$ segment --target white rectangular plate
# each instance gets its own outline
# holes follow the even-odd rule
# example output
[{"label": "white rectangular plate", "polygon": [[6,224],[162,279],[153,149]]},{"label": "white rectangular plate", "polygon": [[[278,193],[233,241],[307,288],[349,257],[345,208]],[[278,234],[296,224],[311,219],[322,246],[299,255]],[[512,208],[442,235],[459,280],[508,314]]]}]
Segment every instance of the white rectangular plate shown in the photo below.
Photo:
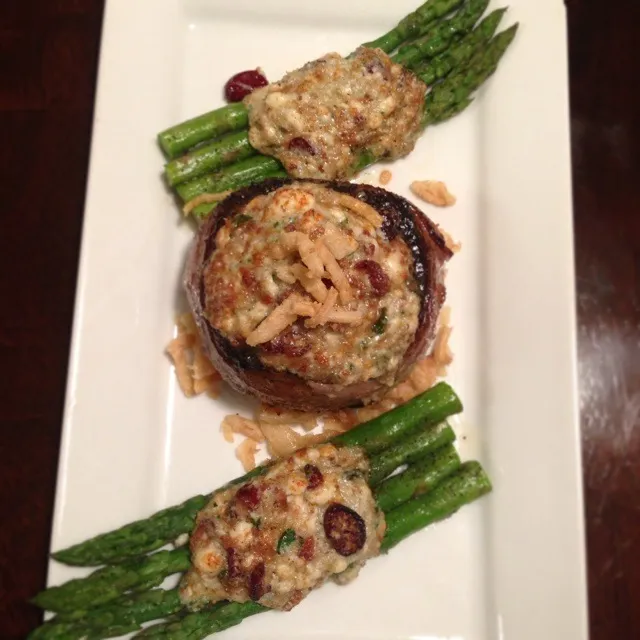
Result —
[{"label": "white rectangular plate", "polygon": [[[586,639],[584,554],[574,346],[574,298],[565,15],[561,0],[512,0],[507,22],[521,21],[521,32],[496,74],[469,110],[449,123],[428,130],[408,159],[394,163],[391,189],[407,196],[413,179],[442,179],[459,199],[455,208],[427,212],[464,245],[452,262],[447,283],[453,314],[455,359],[449,379],[465,401],[466,411],[457,423],[462,456],[482,459],[494,481],[494,493],[447,521],[415,535],[387,556],[370,562],[357,581],[348,587],[325,586],[288,615],[273,613],[257,616],[224,634],[227,639],[366,639],[445,638],[527,640]],[[395,25],[419,0],[384,2],[327,0],[320,3],[244,0],[109,0],[106,10],[52,547],[60,548],[220,485],[241,472],[232,447],[222,440],[218,425],[225,413],[248,410],[251,404],[227,392],[221,401],[182,398],[162,349],[172,336],[175,313],[181,303],[180,279],[185,250],[192,235],[160,181],[162,158],[154,140],[158,130],[219,105],[223,83],[236,71],[261,66],[272,79],[328,51],[346,52]],[[52,563],[51,585],[79,573]]]}]

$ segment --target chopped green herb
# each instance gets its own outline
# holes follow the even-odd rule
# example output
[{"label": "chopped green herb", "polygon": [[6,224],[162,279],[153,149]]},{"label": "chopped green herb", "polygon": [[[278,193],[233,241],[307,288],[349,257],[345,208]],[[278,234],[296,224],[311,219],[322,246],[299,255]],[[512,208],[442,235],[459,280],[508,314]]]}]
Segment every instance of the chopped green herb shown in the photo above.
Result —
[{"label": "chopped green herb", "polygon": [[233,226],[238,227],[252,220],[252,217],[246,214],[237,214],[233,219]]},{"label": "chopped green herb", "polygon": [[277,553],[280,554],[284,552],[289,546],[295,542],[297,537],[295,531],[292,529],[288,529],[283,532],[277,544]]},{"label": "chopped green herb", "polygon": [[340,221],[339,226],[343,228],[348,228],[349,226],[349,220],[347,216],[346,216]]},{"label": "chopped green herb", "polygon": [[363,477],[363,473],[361,470],[357,469],[353,469],[353,470],[346,471],[344,474],[345,479],[350,481],[353,480],[358,479]]},{"label": "chopped green herb", "polygon": [[388,366],[391,359],[388,353],[376,353],[374,357],[377,366],[381,369],[387,370]]},{"label": "chopped green herb", "polygon": [[385,332],[387,324],[387,309],[383,307],[377,320],[374,324],[372,328],[374,333],[381,336]]},{"label": "chopped green herb", "polygon": [[222,569],[218,575],[219,578],[224,580],[227,577],[228,573],[227,569]]},{"label": "chopped green herb", "polygon": [[249,518],[251,522],[256,529],[260,529],[262,519],[261,517],[255,518],[251,517]]}]

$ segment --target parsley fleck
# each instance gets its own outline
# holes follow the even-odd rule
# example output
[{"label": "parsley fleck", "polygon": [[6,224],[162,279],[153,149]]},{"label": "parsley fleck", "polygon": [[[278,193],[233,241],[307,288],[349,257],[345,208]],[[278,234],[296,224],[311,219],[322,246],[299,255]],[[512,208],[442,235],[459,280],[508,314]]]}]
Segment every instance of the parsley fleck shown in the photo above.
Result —
[{"label": "parsley fleck", "polygon": [[281,536],[277,544],[277,553],[280,554],[284,552],[288,547],[296,541],[296,535],[294,529],[286,529]]},{"label": "parsley fleck", "polygon": [[237,214],[233,219],[233,226],[238,227],[252,220],[252,217],[246,214]]},{"label": "parsley fleck", "polygon": [[374,333],[381,336],[385,332],[387,324],[387,309],[383,307],[377,320],[374,324],[372,328]]}]

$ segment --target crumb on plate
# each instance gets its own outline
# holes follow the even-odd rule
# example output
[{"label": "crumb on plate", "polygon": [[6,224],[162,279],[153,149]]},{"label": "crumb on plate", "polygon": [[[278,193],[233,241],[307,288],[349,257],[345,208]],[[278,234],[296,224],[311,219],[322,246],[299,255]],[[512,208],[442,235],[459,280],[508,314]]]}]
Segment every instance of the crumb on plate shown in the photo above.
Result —
[{"label": "crumb on plate", "polygon": [[456,197],[450,193],[445,183],[441,181],[425,180],[412,182],[410,186],[411,191],[419,198],[424,201],[435,206],[444,207],[453,206],[456,202]]}]

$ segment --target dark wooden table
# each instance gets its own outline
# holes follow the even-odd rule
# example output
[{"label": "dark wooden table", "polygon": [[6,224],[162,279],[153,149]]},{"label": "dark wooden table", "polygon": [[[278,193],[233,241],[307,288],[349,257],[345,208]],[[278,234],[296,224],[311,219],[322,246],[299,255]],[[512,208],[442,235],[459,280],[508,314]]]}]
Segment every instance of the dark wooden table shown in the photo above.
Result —
[{"label": "dark wooden table", "polygon": [[[0,640],[22,639],[39,621],[39,613],[26,600],[43,586],[53,502],[80,232],[81,228],[103,0],[2,0],[0,7],[0,529]],[[592,640],[637,640],[640,636],[640,406],[640,97],[636,46],[640,43],[640,0],[567,0],[569,14],[577,288],[579,327],[580,389],[588,543],[590,622]],[[541,203],[544,207],[544,188],[541,184]]]}]

